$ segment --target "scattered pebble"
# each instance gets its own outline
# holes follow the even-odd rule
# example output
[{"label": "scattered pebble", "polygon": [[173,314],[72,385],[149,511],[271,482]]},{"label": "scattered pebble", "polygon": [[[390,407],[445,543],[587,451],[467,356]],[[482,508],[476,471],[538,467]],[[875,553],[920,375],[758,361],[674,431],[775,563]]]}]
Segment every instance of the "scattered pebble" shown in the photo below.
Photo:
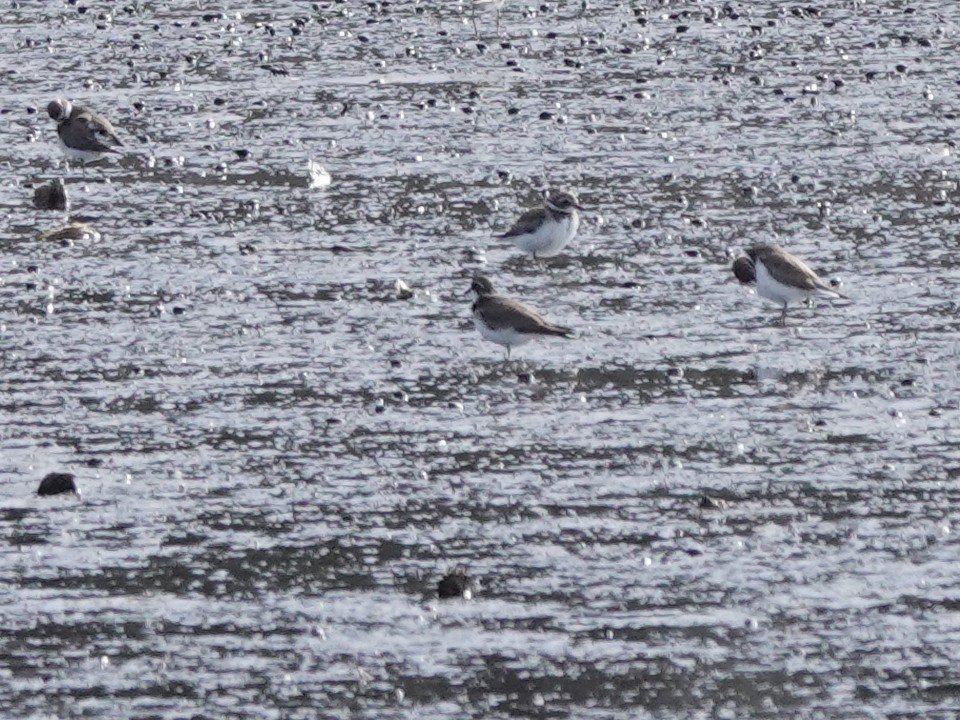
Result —
[{"label": "scattered pebble", "polygon": [[467,574],[465,568],[458,566],[451,571],[438,582],[437,592],[439,599],[462,598],[468,600],[472,598],[473,588],[473,583],[471,578]]},{"label": "scattered pebble", "polygon": [[402,279],[396,279],[394,286],[397,298],[401,300],[407,300],[413,298],[415,294],[414,290],[407,285]]},{"label": "scattered pebble", "polygon": [[38,495],[43,496],[55,495],[65,493],[69,493],[80,494],[73,474],[58,472],[53,472],[48,474],[42,479],[37,492]]},{"label": "scattered pebble", "polygon": [[313,160],[309,158],[308,163],[309,183],[308,188],[315,189],[329,187],[332,181],[332,177],[328,171],[321,165]]},{"label": "scattered pebble", "polygon": [[704,495],[700,499],[698,505],[701,510],[722,510],[727,509],[728,505],[727,501],[717,497]]},{"label": "scattered pebble", "polygon": [[51,210],[66,211],[69,206],[69,199],[67,191],[61,178],[56,178],[48,183],[42,184],[35,189],[33,199],[34,206],[38,209],[43,210]]}]

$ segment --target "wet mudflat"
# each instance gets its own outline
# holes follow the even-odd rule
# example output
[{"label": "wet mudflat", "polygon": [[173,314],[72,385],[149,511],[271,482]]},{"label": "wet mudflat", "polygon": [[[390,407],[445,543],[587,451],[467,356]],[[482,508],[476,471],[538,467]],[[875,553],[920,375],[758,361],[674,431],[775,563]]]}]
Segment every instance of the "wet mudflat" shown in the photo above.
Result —
[{"label": "wet mudflat", "polygon": [[[11,2],[0,9],[3,56],[0,199],[0,372],[0,528],[0,704],[8,717],[253,718],[672,717],[949,718],[960,709],[956,509],[960,468],[956,138],[960,11],[953,2],[911,2],[506,4],[499,39],[489,13],[476,40],[467,7],[452,3],[271,3],[220,12],[182,1],[113,6]],[[776,308],[735,284],[729,266],[740,246],[780,241],[853,298],[792,309],[785,329]],[[519,347],[510,363],[471,328],[467,290],[476,271],[579,334]],[[575,189],[587,208],[578,238],[544,270],[495,237],[548,186]],[[45,105],[58,95],[91,105],[114,121],[129,153],[86,169],[66,168]],[[102,237],[38,241],[67,215],[32,208],[35,185],[64,176],[72,206]],[[437,582],[459,564],[479,583],[471,600],[437,600]],[[35,496],[49,472],[73,472],[82,495]],[[309,187],[310,158],[332,173],[329,188]],[[397,278],[416,290],[413,299],[397,299]]]}]

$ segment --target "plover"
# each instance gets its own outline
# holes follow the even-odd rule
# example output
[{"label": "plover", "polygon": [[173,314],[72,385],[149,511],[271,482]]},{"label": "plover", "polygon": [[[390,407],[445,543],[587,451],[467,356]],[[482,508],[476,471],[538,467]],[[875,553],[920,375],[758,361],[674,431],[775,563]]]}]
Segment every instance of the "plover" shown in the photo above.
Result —
[{"label": "plover", "polygon": [[576,235],[580,221],[578,210],[582,210],[577,197],[572,193],[560,191],[551,191],[546,194],[543,207],[527,210],[501,238],[509,239],[523,251],[532,254],[535,260],[539,257],[548,257],[558,254]]},{"label": "plover", "polygon": [[57,133],[64,153],[69,160],[79,160],[85,169],[86,163],[101,159],[107,152],[116,152],[116,148],[123,145],[110,122],[90,109],[63,99],[58,99],[50,102],[47,109],[50,117],[57,122]]},{"label": "plover", "polygon": [[470,290],[474,293],[475,299],[471,308],[475,326],[483,338],[506,347],[506,358],[509,359],[512,347],[522,345],[539,336],[555,336],[567,338],[573,337],[571,329],[549,323],[538,313],[520,302],[497,295],[490,279],[480,274],[473,279]]},{"label": "plover", "polygon": [[755,284],[757,294],[782,306],[781,323],[785,324],[788,304],[817,297],[838,298],[849,298],[823,282],[809,266],[797,257],[776,244],[757,244],[746,251],[746,255],[737,258],[733,265],[734,276],[743,284]]}]

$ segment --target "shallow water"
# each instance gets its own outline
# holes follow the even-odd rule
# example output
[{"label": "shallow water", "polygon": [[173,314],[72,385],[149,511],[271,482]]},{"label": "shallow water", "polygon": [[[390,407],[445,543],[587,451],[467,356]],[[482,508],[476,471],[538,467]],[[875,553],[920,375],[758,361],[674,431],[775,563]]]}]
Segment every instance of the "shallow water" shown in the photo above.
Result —
[{"label": "shallow water", "polygon": [[[7,542],[0,558],[0,705],[9,717],[254,718],[668,717],[947,718],[957,714],[960,648],[953,501],[959,499],[956,156],[959,9],[949,2],[905,3],[587,3],[507,4],[499,40],[486,13],[478,43],[466,8],[455,3],[274,3],[209,10],[184,1],[99,7],[19,2],[0,8],[4,76],[0,188],[2,392],[0,423],[1,522]],[[853,298],[792,309],[786,329],[776,325],[778,310],[735,284],[729,266],[739,248],[764,239],[787,245]],[[471,328],[467,288],[478,269],[578,335],[519,347],[510,363]],[[575,189],[588,209],[570,250],[542,270],[494,237],[548,185]],[[86,169],[65,167],[45,104],[58,95],[89,104],[115,120],[129,152]],[[74,213],[103,233],[99,242],[39,243],[35,237],[65,217],[31,207],[34,185],[65,176]],[[480,583],[471,601],[436,601],[436,581],[459,563]],[[75,472],[83,497],[37,498],[36,485],[49,471]],[[331,171],[330,188],[309,188],[310,157]],[[728,501],[720,510],[700,510],[704,494]],[[396,298],[397,278],[417,290],[410,301]]]}]

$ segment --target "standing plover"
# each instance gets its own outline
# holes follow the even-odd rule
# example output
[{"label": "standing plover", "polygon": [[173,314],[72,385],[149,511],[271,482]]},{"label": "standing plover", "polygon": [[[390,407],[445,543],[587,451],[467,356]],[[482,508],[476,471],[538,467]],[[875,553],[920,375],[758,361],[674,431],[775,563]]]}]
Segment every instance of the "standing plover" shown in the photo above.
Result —
[{"label": "standing plover", "polygon": [[565,327],[551,324],[538,313],[520,302],[495,294],[491,280],[484,276],[475,276],[470,287],[476,298],[471,307],[475,326],[483,337],[506,348],[506,358],[510,359],[511,347],[522,345],[539,336],[555,336],[567,338],[572,336],[572,330]]},{"label": "standing plover", "polygon": [[63,99],[58,99],[50,102],[47,109],[51,118],[57,122],[57,132],[64,153],[68,159],[81,161],[85,170],[86,163],[101,159],[107,152],[117,152],[116,148],[123,145],[110,122],[90,109]]},{"label": "standing plover", "polygon": [[839,298],[847,299],[845,295],[823,282],[809,266],[797,257],[776,244],[757,244],[746,251],[746,255],[737,258],[733,265],[734,276],[742,283],[756,285],[757,294],[782,306],[781,323],[785,324],[788,304],[816,297]]},{"label": "standing plover", "polygon": [[556,255],[573,239],[577,232],[580,221],[578,210],[582,210],[577,197],[572,193],[560,191],[549,191],[546,196],[542,207],[529,210],[522,214],[512,227],[499,237],[511,240],[520,249],[533,255],[534,259]]}]

